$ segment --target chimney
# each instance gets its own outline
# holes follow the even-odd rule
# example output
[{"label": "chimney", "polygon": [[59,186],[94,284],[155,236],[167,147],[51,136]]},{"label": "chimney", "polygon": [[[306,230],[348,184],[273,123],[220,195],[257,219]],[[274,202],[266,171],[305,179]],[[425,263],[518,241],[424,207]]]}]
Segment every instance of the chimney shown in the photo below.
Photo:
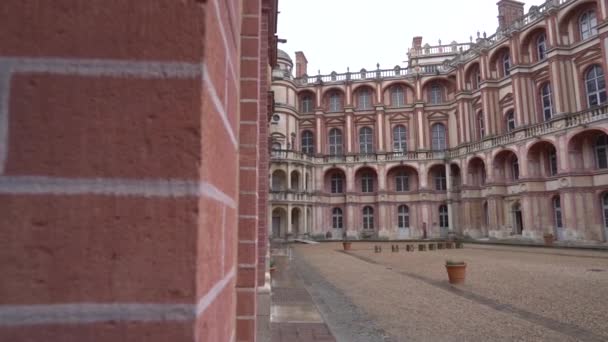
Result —
[{"label": "chimney", "polygon": [[296,59],[296,78],[299,78],[306,74],[307,76],[307,62],[308,62],[303,52],[301,51],[297,51],[296,53],[295,51]]},{"label": "chimney", "polygon": [[417,50],[421,49],[422,45],[422,41],[423,37],[421,36],[417,36],[413,38],[412,45],[412,49]]},{"label": "chimney", "polygon": [[524,15],[524,3],[512,0],[502,0],[497,3],[498,8],[498,12],[499,30],[505,29],[511,25],[514,21],[518,19]]}]

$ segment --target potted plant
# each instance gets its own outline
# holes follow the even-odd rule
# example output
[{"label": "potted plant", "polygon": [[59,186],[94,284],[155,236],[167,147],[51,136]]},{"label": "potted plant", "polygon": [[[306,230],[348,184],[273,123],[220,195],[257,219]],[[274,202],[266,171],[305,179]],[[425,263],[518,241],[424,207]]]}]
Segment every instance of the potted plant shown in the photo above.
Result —
[{"label": "potted plant", "polygon": [[276,269],[276,264],[274,259],[272,258],[270,260],[269,267],[269,271],[272,275]]},{"label": "potted plant", "polygon": [[548,246],[552,246],[555,239],[553,234],[550,232],[543,234],[543,236],[545,245]]},{"label": "potted plant", "polygon": [[462,261],[447,260],[445,265],[448,275],[449,283],[454,284],[459,284],[463,283],[465,279],[466,269],[466,262]]},{"label": "potted plant", "polygon": [[343,248],[346,252],[347,251],[351,249],[352,242],[348,241],[348,236],[346,232],[344,232],[343,235],[343,240],[342,245],[343,243]]}]

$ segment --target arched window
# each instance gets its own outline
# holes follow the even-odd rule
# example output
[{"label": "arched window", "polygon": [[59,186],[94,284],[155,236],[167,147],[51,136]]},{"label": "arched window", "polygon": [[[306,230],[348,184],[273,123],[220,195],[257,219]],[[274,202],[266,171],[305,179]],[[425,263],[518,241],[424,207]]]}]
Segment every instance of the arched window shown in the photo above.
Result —
[{"label": "arched window", "polygon": [[396,152],[403,152],[407,151],[407,132],[405,126],[401,125],[398,125],[393,128],[393,151]]},{"label": "arched window", "polygon": [[272,143],[272,150],[276,151],[277,150],[281,150],[281,144],[277,142],[273,142],[275,143]]},{"label": "arched window", "polygon": [[519,167],[518,158],[514,157],[513,157],[511,161],[511,173],[512,171],[513,180],[518,180],[519,178]]},{"label": "arched window", "polygon": [[598,65],[594,65],[586,72],[585,76],[586,90],[588,102],[589,107],[600,105],[606,103],[607,98],[605,81],[602,68]]},{"label": "arched window", "polygon": [[410,225],[409,220],[409,209],[407,205],[400,205],[398,208],[398,228],[403,229],[409,228]]},{"label": "arched window", "polygon": [[374,229],[374,211],[372,207],[366,206],[363,210],[363,228],[366,229]]},{"label": "arched window", "polygon": [[597,35],[597,20],[595,11],[589,10],[581,15],[579,18],[579,28],[582,41],[583,40],[587,39],[593,36]]},{"label": "arched window", "polygon": [[506,115],[506,123],[507,131],[511,131],[515,129],[516,127],[515,119],[515,115],[514,111],[510,110]]},{"label": "arched window", "polygon": [[342,175],[338,173],[334,173],[331,177],[331,193],[335,194],[339,194],[344,192],[344,179]]},{"label": "arched window", "polygon": [[449,224],[448,209],[446,205],[441,205],[439,208],[439,224],[440,228],[449,228]]},{"label": "arched window", "polygon": [[343,227],[343,212],[341,208],[334,208],[332,211],[332,228],[335,229],[342,229]]},{"label": "arched window", "polygon": [[440,85],[436,84],[432,84],[430,90],[429,99],[431,104],[439,104],[443,102],[442,89]]},{"label": "arched window", "polygon": [[555,196],[552,201],[553,206],[553,210],[555,227],[557,228],[561,228],[563,227],[561,206],[560,197],[561,196]]},{"label": "arched window", "polygon": [[332,128],[329,133],[329,154],[332,155],[342,155],[343,153],[343,149],[342,134],[341,130],[336,128]]},{"label": "arched window", "polygon": [[510,62],[511,64],[510,58],[510,54],[507,52],[505,52],[502,57],[502,64],[504,77],[510,75]]},{"label": "arched window", "polygon": [[446,149],[447,145],[446,144],[446,132],[445,127],[442,123],[437,123],[432,126],[432,148],[434,151],[438,151]]},{"label": "arched window", "polygon": [[374,152],[373,147],[373,132],[371,128],[369,127],[364,127],[360,129],[359,134],[360,153],[365,154],[371,154]]},{"label": "arched window", "polygon": [[399,192],[405,192],[409,191],[409,177],[405,171],[401,171],[396,175],[395,179],[396,185],[396,191]]},{"label": "arched window", "polygon": [[447,183],[446,174],[444,169],[440,169],[434,173],[434,176],[435,190],[441,191],[445,191],[447,188]]},{"label": "arched window", "polygon": [[338,112],[342,111],[341,96],[338,92],[332,92],[330,96],[329,111],[332,112]]},{"label": "arched window", "polygon": [[596,160],[598,169],[608,169],[608,135],[603,134],[596,139],[595,146]]},{"label": "arched window", "polygon": [[374,177],[372,173],[368,172],[367,172],[362,175],[361,182],[361,188],[363,193],[370,193],[374,192]]},{"label": "arched window", "polygon": [[310,155],[314,155],[314,137],[312,132],[307,130],[303,132],[302,131],[301,143],[301,147],[302,153]]},{"label": "arched window", "polygon": [[367,110],[371,109],[372,106],[371,101],[371,93],[369,89],[365,88],[362,89],[358,91],[358,109],[363,110]]},{"label": "arched window", "polygon": [[402,87],[398,86],[395,86],[391,88],[391,103],[392,107],[403,107],[405,104],[405,93]]},{"label": "arched window", "polygon": [[313,97],[310,95],[303,95],[301,98],[301,112],[304,113],[312,113],[313,111]]},{"label": "arched window", "polygon": [[485,136],[485,127],[484,116],[483,112],[479,112],[477,118],[478,125],[478,129],[479,139],[483,139]]},{"label": "arched window", "polygon": [[557,156],[556,150],[555,148],[551,148],[548,154],[549,158],[549,167],[550,175],[553,176],[557,175],[558,171]]},{"label": "arched window", "polygon": [[552,92],[550,83],[546,83],[542,86],[541,91],[541,101],[544,120],[547,121],[551,119],[553,114],[552,99]]},{"label": "arched window", "polygon": [[546,57],[546,37],[545,33],[541,33],[536,40],[536,47],[538,59],[540,61],[545,59]]}]

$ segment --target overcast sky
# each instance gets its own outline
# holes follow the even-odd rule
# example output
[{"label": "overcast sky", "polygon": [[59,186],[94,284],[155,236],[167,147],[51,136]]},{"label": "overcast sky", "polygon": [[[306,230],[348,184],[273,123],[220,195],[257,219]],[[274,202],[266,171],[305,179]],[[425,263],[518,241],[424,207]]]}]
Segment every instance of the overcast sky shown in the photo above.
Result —
[{"label": "overcast sky", "polygon": [[[278,37],[287,40],[286,44],[279,44],[279,48],[287,52],[295,60],[295,51],[303,51],[308,59],[308,75],[315,75],[320,68],[322,74],[328,74],[332,71],[345,72],[347,67],[352,71],[358,71],[362,68],[369,70],[376,68],[376,63],[380,63],[380,69],[393,68],[396,64],[403,65],[407,58],[406,54],[414,36],[423,36],[423,44],[438,45],[439,38],[445,45],[455,40],[460,43],[469,41],[471,35],[475,40],[478,30],[482,35],[485,30],[489,36],[495,33],[498,25],[496,0],[467,0],[463,1],[447,0],[315,0],[279,0]],[[544,0],[526,0],[526,14],[530,6],[543,4]]]}]

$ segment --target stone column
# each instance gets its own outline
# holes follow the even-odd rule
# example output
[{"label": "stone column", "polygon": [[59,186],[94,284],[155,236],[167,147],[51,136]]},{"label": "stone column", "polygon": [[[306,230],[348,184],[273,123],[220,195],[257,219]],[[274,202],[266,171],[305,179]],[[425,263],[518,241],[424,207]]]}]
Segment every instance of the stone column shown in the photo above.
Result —
[{"label": "stone column", "polygon": [[450,164],[446,162],[445,167],[447,191],[447,200],[448,214],[448,218],[449,232],[454,232],[454,220],[453,216],[454,210],[453,212],[452,193],[452,179],[451,175]]}]

